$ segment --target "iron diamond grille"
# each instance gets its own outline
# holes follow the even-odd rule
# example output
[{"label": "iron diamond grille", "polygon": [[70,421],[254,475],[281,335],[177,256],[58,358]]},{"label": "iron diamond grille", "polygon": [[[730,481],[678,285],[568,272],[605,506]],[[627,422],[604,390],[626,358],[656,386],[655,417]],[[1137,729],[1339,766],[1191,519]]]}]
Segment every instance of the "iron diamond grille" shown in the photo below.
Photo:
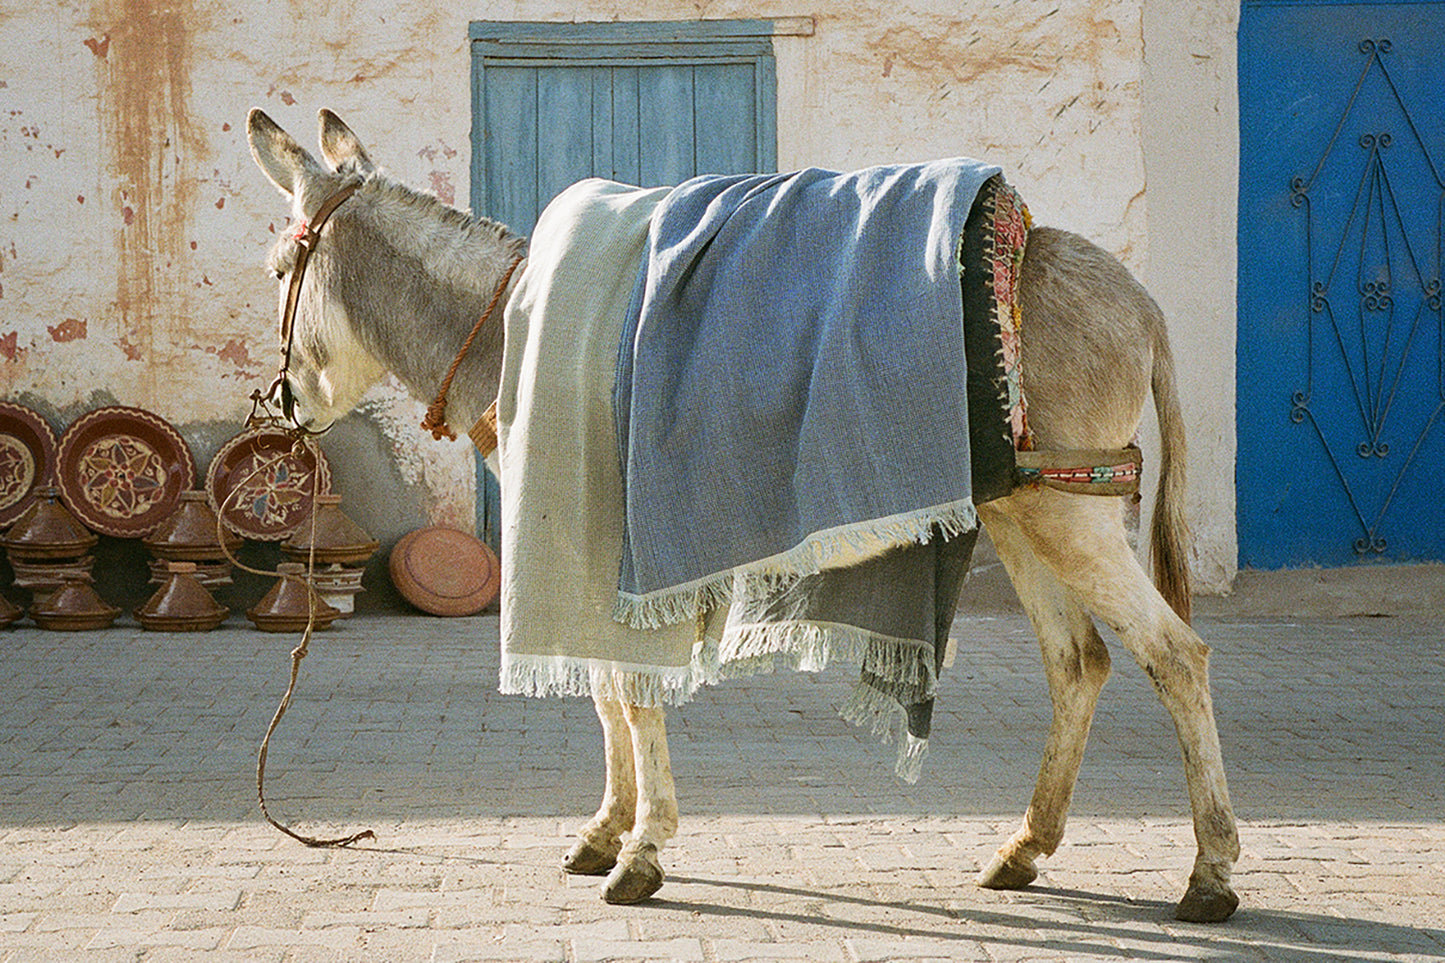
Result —
[{"label": "iron diamond grille", "polygon": [[[1328,143],[1311,173],[1292,178],[1289,199],[1304,216],[1309,288],[1304,301],[1308,335],[1306,385],[1292,394],[1290,420],[1314,431],[1357,519],[1360,533],[1352,545],[1357,556],[1377,556],[1387,552],[1391,527],[1409,522],[1390,514],[1403,485],[1412,484],[1416,457],[1445,410],[1445,355],[1442,351],[1441,230],[1445,209],[1445,184],[1390,73],[1391,40],[1369,38],[1358,43],[1362,71]],[[1396,194],[1397,183],[1427,184],[1427,198],[1416,187],[1407,198]]]}]

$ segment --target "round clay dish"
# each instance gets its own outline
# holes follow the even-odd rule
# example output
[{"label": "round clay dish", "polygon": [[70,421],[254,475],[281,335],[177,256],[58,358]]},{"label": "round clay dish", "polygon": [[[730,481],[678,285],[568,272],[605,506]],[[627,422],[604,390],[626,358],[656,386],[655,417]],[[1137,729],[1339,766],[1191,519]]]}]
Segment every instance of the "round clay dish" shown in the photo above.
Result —
[{"label": "round clay dish", "polygon": [[190,450],[176,429],[160,417],[138,408],[111,406],[90,411],[75,421],[62,435],[57,456],[57,483],[68,506],[89,528],[104,534],[125,538],[144,536],[157,528],[178,508],[182,493],[195,485],[196,469]]},{"label": "round clay dish", "polygon": [[0,529],[15,523],[35,499],[39,488],[52,482],[55,472],[57,441],[48,423],[31,409],[11,402],[0,402]]},{"label": "round clay dish", "polygon": [[494,553],[481,541],[463,532],[443,527],[430,527],[414,531],[403,537],[391,552],[389,566],[393,582],[404,597],[422,611],[441,616],[461,616],[477,614],[496,598],[500,585],[500,566]]}]

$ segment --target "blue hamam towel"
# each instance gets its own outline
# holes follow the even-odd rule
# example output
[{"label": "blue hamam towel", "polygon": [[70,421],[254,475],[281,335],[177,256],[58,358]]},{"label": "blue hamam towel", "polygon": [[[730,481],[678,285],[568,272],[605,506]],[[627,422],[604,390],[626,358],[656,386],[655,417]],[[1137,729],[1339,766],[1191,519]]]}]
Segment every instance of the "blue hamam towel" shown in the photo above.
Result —
[{"label": "blue hamam towel", "polygon": [[619,589],[618,618],[639,626],[680,622],[732,599],[734,576],[769,580],[775,587],[833,568],[852,566],[900,547],[974,529],[959,258],[960,237],[979,188],[1000,168],[973,160],[957,159],[917,165],[875,167],[847,174],[811,169],[788,174],[699,177],[676,188],[653,213],[646,257],[622,339],[616,388],[618,441],[625,485],[626,525]]},{"label": "blue hamam towel", "polygon": [[916,780],[928,742],[933,702],[950,624],[977,533],[974,504],[1012,490],[1014,461],[1000,333],[1012,317],[1012,284],[1022,246],[996,244],[1012,193],[992,165],[957,160],[839,174],[815,169],[784,175],[698,178],[672,191],[651,216],[647,252],[622,332],[614,411],[626,510],[616,618],[634,627],[667,627],[725,609],[713,660],[719,677],[771,670],[777,664],[815,671],[835,658],[860,665],[861,677],[842,715],[900,744],[898,775]]}]

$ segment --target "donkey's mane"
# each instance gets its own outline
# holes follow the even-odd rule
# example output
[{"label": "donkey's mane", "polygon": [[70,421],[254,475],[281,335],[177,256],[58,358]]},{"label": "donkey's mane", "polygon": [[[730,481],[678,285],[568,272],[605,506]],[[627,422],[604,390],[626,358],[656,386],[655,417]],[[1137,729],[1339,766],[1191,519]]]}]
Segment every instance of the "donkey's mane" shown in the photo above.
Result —
[{"label": "donkey's mane", "polygon": [[503,240],[513,234],[507,227],[499,222],[457,208],[428,193],[419,191],[380,172],[368,176],[361,186],[380,199],[395,203],[414,212],[418,218],[433,219],[446,226],[460,231],[469,236],[477,235],[477,239]]},{"label": "donkey's mane", "polygon": [[499,222],[458,209],[429,194],[418,191],[380,172],[367,174],[358,195],[368,201],[366,212],[360,219],[377,232],[378,238],[402,255],[417,259],[428,273],[441,282],[480,292],[495,284],[500,252],[504,257],[523,253],[527,241]]}]

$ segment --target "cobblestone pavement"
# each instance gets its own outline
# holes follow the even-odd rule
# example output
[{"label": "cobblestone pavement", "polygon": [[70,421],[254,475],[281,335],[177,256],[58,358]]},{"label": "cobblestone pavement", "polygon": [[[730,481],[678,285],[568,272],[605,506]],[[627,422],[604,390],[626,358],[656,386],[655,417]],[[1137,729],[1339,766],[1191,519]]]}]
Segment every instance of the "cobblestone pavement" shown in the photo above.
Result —
[{"label": "cobblestone pavement", "polygon": [[306,849],[262,823],[255,805],[255,753],[286,682],[292,636],[265,635],[235,624],[207,634],[149,634],[132,626],[83,634],[45,633],[27,622],[0,633],[0,960],[525,961],[1225,960],[1280,961],[1445,960],[1445,646],[1440,625],[1417,617],[1293,621],[1207,617],[1217,708],[1245,850],[1234,877],[1244,904],[1231,922],[1206,928],[1171,919],[1194,853],[1173,729],[1136,667],[1120,651],[1099,711],[1065,842],[1031,890],[1013,895],[975,889],[971,880],[1026,807],[1048,721],[1048,701],[1031,634],[1020,616],[961,617],[959,659],[944,681],[923,781],[910,788],[891,776],[892,752],[834,715],[849,686],[845,669],[727,683],[670,714],[673,759],[684,822],[664,859],[670,878],[655,901],[621,909],[600,902],[597,880],[565,877],[558,860],[602,793],[600,735],[589,702],[501,697],[496,691],[497,621],[362,614],[315,638],[297,696],[271,747],[267,788],[273,814],[313,833],[375,829],[377,840],[344,851]]}]

